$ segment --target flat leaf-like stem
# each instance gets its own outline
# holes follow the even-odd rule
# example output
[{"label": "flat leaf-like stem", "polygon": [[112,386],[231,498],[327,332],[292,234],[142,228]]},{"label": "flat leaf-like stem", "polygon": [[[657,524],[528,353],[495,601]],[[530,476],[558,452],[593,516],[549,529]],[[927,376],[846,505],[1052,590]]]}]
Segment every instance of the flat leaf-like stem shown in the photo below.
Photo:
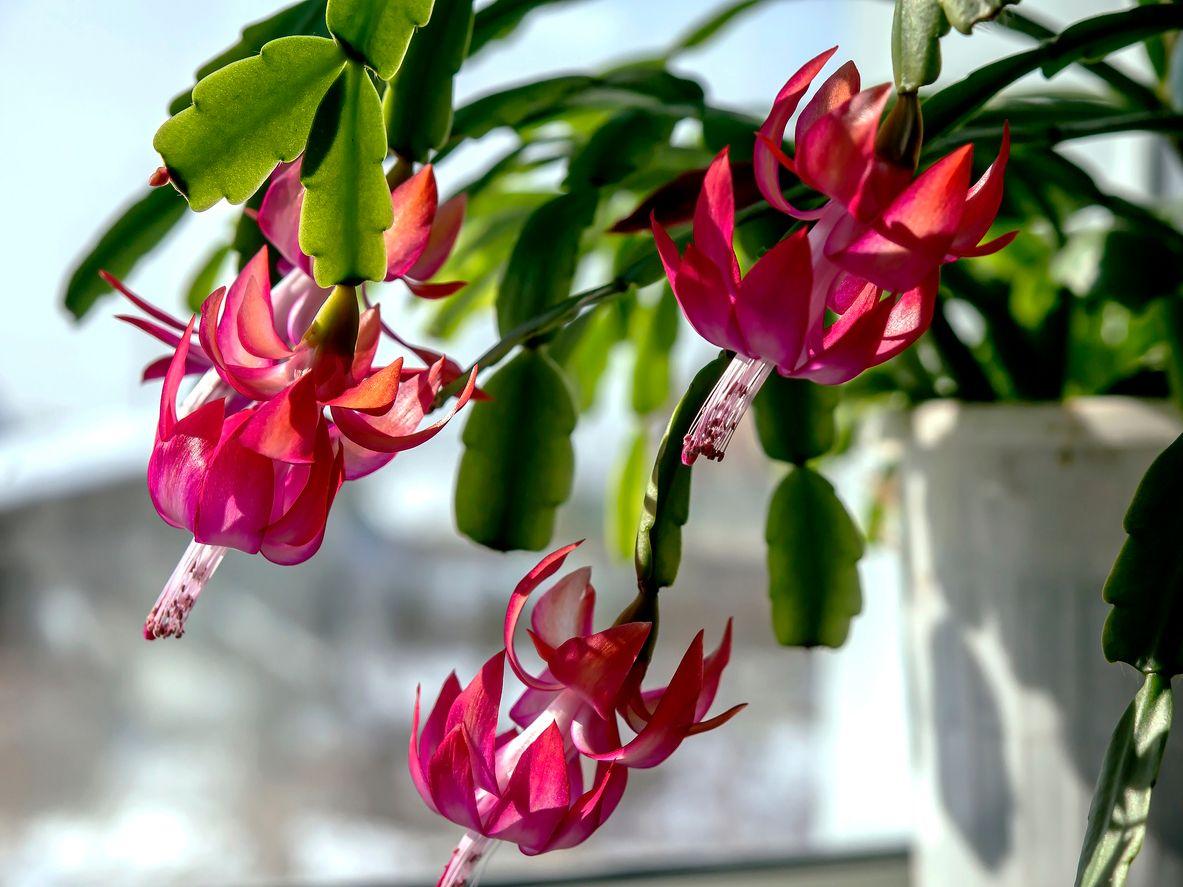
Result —
[{"label": "flat leaf-like stem", "polygon": [[634,558],[638,585],[643,594],[651,595],[675,582],[681,559],[681,530],[689,518],[691,467],[682,463],[683,440],[699,411],[730,360],[730,356],[724,353],[700,369],[688,387],[671,418],[660,446],[646,492],[636,539]]},{"label": "flat leaf-like stem", "polygon": [[267,43],[258,55],[232,63],[199,82],[193,91],[193,104],[165,122],[156,133],[152,146],[160,153],[177,189],[186,195],[193,210],[206,210],[224,198],[233,203],[242,203],[254,194],[279,163],[294,160],[304,149],[318,105],[345,65],[346,59],[337,44],[326,38],[293,35]]},{"label": "flat leaf-like stem", "polygon": [[329,0],[325,19],[330,33],[348,49],[349,53],[363,61],[384,80],[390,80],[398,70],[415,30],[426,25],[432,14],[433,0]]},{"label": "flat leaf-like stem", "polygon": [[386,273],[386,250],[383,233],[391,225],[393,216],[390,194],[382,165],[387,153],[380,98],[364,67],[352,61],[326,95],[316,114],[302,168],[302,180],[306,190],[300,222],[299,236],[301,249],[314,259],[313,270],[317,283],[325,288],[339,283],[356,284],[366,280],[382,281]]},{"label": "flat leaf-like stem", "polygon": [[574,471],[574,454],[570,438],[578,416],[571,390],[559,367],[540,349],[524,349],[483,385],[490,399],[472,405],[462,438],[465,449],[460,462],[455,499],[456,524],[460,532],[482,545],[499,551],[542,549],[550,543],[556,510],[570,495]]},{"label": "flat leaf-like stem", "polygon": [[1121,887],[1126,883],[1130,866],[1143,845],[1153,789],[1157,779],[1173,715],[1170,679],[1150,673],[1117,725],[1104,759],[1091,806],[1075,882],[1076,887]]},{"label": "flat leaf-like stem", "polygon": [[852,618],[861,611],[862,599],[857,564],[864,550],[863,536],[827,480],[807,467],[793,467],[779,484],[769,505],[765,536],[768,547],[769,590],[774,630],[778,641],[784,646],[815,646],[840,647],[846,640]]},{"label": "flat leaf-like stem", "polygon": [[171,188],[155,188],[125,209],[76,266],[66,286],[64,301],[68,310],[79,320],[111,287],[98,275],[101,269],[119,277],[126,277],[142,257],[158,245],[173,227],[185,216],[185,200]]}]

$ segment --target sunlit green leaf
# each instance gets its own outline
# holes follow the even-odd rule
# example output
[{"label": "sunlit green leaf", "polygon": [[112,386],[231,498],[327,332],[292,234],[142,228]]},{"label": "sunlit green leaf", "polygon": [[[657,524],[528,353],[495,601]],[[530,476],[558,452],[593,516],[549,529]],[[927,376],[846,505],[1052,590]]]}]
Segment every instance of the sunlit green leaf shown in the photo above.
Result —
[{"label": "sunlit green leaf", "polygon": [[186,195],[193,210],[205,210],[224,198],[233,203],[241,203],[255,193],[278,163],[293,160],[304,150],[317,106],[345,65],[345,56],[332,40],[316,37],[294,36],[277,39],[264,46],[260,54],[233,63],[202,80],[194,89],[194,104],[175,115],[158,129],[152,144],[161,155],[176,187]]},{"label": "sunlit green leaf", "polygon": [[525,349],[482,384],[491,400],[471,404],[462,439],[465,449],[460,463],[455,500],[456,523],[460,532],[482,545],[498,550],[540,550],[551,542],[556,509],[569,497],[573,480],[574,457],[570,436],[575,427],[577,414],[571,391],[558,366],[541,350]]},{"label": "sunlit green leaf", "polygon": [[622,560],[626,560],[633,554],[638,524],[641,516],[649,473],[649,450],[648,435],[643,428],[637,428],[623,453],[623,457],[613,470],[605,508],[606,522],[606,548]]},{"label": "sunlit green leaf", "polygon": [[1075,882],[1076,887],[1120,887],[1126,883],[1130,866],[1143,844],[1149,815],[1152,791],[1156,783],[1173,716],[1173,703],[1169,679],[1151,673],[1117,725],[1103,761],[1090,811]]},{"label": "sunlit green leaf", "polygon": [[415,30],[426,25],[432,13],[433,0],[329,0],[326,15],[327,26],[333,36],[348,47],[351,53],[359,57],[384,80],[390,80],[398,70]]},{"label": "sunlit green leaf", "polygon": [[828,481],[807,467],[793,467],[777,487],[769,506],[765,537],[768,544],[769,593],[772,604],[772,621],[777,640],[783,645],[840,647],[846,640],[852,618],[861,611],[862,599],[857,564],[863,553],[863,537]]},{"label": "sunlit green leaf", "polygon": [[[257,54],[267,42],[281,37],[297,35],[329,36],[325,21],[326,0],[302,0],[284,8],[268,17],[243,28],[239,41],[201,66],[196,72],[195,81],[199,81],[216,71],[234,62]],[[169,115],[174,115],[190,105],[192,100],[192,88],[176,96],[169,106]]]},{"label": "sunlit green leaf", "polygon": [[555,197],[534,211],[524,225],[508,261],[497,298],[497,318],[499,331],[504,335],[569,295],[579,254],[580,241],[583,231],[592,222],[597,196],[592,192],[581,191]]},{"label": "sunlit green leaf", "polygon": [[441,148],[450,136],[453,114],[453,82],[466,57],[473,26],[473,0],[436,0],[430,21],[414,38],[399,70],[386,89],[383,104],[389,147],[404,159],[426,161],[430,152]]},{"label": "sunlit green leaf", "polygon": [[573,2],[573,0],[493,0],[477,13],[471,49],[471,53],[475,55],[490,43],[509,36],[527,16],[536,9]]},{"label": "sunlit green leaf", "polygon": [[672,292],[668,287],[663,287],[660,297],[651,305],[643,308],[635,314],[633,339],[635,343],[631,401],[632,408],[639,415],[646,415],[663,407],[670,396],[671,382],[671,358],[679,327],[679,310]]},{"label": "sunlit green leaf", "polygon": [[76,318],[81,318],[103,294],[110,292],[110,288],[99,276],[99,270],[105,270],[118,277],[127,277],[142,257],[154,249],[185,215],[186,203],[172,188],[154,188],[124,210],[76,266],[66,286],[63,302]]},{"label": "sunlit green leaf", "polygon": [[613,348],[625,335],[625,325],[621,302],[617,301],[591,310],[560,330],[548,346],[548,352],[564,369],[575,390],[580,413],[586,412],[594,405],[601,381],[607,369]]},{"label": "sunlit green leaf", "polygon": [[387,150],[380,98],[365,68],[352,62],[324,98],[313,125],[303,163],[302,180],[306,190],[300,222],[299,236],[301,249],[314,259],[313,271],[318,284],[325,287],[340,283],[356,284],[366,280],[383,280],[386,272],[386,252],[383,233],[392,223],[392,204],[383,168]]},{"label": "sunlit green leaf", "polygon": [[683,440],[693,421],[730,359],[728,355],[722,354],[699,370],[690,384],[674,412],[661,442],[645,494],[643,508],[637,531],[634,558],[638,584],[643,592],[653,592],[674,584],[681,560],[681,532],[689,517],[691,474],[691,467],[681,463]]},{"label": "sunlit green leaf", "polygon": [[614,116],[594,133],[590,139],[571,157],[566,184],[570,188],[602,188],[615,184],[632,173],[649,157],[663,153],[668,145],[677,118],[659,111],[631,109]]}]

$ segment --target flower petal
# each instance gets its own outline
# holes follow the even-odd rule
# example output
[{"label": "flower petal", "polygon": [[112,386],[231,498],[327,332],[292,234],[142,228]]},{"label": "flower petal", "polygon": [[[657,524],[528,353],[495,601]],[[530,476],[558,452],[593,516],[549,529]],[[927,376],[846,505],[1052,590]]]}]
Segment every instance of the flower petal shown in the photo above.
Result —
[{"label": "flower petal", "polygon": [[491,810],[485,824],[486,831],[491,837],[528,845],[544,842],[550,837],[567,812],[570,801],[570,789],[563,737],[557,725],[552,722],[523,752],[511,774],[500,804]]},{"label": "flower petal", "polygon": [[515,588],[510,597],[503,626],[503,641],[508,661],[514,673],[528,688],[544,691],[556,691],[564,689],[564,685],[556,681],[543,681],[529,674],[522,665],[517,655],[514,635],[517,624],[528,597],[539,585],[560,569],[567,556],[582,543],[576,542],[562,547],[548,554],[531,569]]},{"label": "flower petal", "polygon": [[735,207],[733,184],[728,157],[729,149],[724,147],[715,158],[708,169],[696,205],[693,229],[694,243],[703,256],[716,266],[722,279],[728,283],[728,292],[734,292],[740,280],[740,270],[733,246]]},{"label": "flower petal", "polygon": [[1004,122],[1003,133],[999,153],[992,164],[968,192],[958,231],[950,249],[955,255],[984,255],[975,250],[995,220],[1002,200],[1005,171],[1010,151],[1009,123]]},{"label": "flower petal", "polygon": [[733,299],[729,286],[716,265],[704,256],[695,243],[690,243],[680,265],[672,288],[686,319],[703,338],[719,347],[752,356],[736,322]]},{"label": "flower petal", "polygon": [[797,211],[783,196],[780,184],[780,165],[792,167],[792,163],[781,151],[786,128],[801,99],[816,76],[837,50],[836,45],[807,62],[785,83],[774,101],[768,117],[759,130],[753,155],[754,173],[757,185],[764,198],[775,208],[791,215],[796,215]]},{"label": "flower petal", "polygon": [[803,228],[777,244],[758,260],[741,282],[735,305],[736,322],[751,353],[780,367],[791,369],[796,365],[809,331],[812,278],[811,255],[807,229]]},{"label": "flower petal", "polygon": [[556,648],[570,638],[590,634],[596,593],[590,583],[591,567],[582,567],[568,574],[559,580],[538,599],[531,613],[531,625],[535,634],[551,647]]},{"label": "flower petal", "polygon": [[299,242],[299,223],[305,191],[300,181],[302,158],[292,163],[278,168],[271,178],[271,183],[258,210],[257,219],[260,230],[267,239],[280,253],[284,259],[306,275],[311,276],[311,259],[301,250]]},{"label": "flower petal", "polygon": [[339,407],[374,415],[382,414],[388,411],[396,399],[402,376],[403,359],[401,357],[386,366],[374,372],[357,384],[325,403],[331,407]]},{"label": "flower petal", "polygon": [[387,253],[387,281],[402,277],[414,267],[424,253],[429,242],[433,220],[437,212],[438,194],[432,165],[428,164],[413,176],[396,187],[391,193],[393,222],[384,235]]},{"label": "flower petal", "polygon": [[651,623],[632,622],[617,625],[586,637],[571,637],[560,645],[548,659],[547,664],[549,670],[556,680],[572,690],[593,707],[597,714],[606,719],[611,717],[621,691],[651,630]]},{"label": "flower petal", "polygon": [[435,808],[441,815],[462,827],[481,832],[482,826],[475,799],[476,789],[471,768],[472,755],[463,726],[457,726],[447,734],[429,760],[426,769],[426,779]]},{"label": "flower petal", "polygon": [[313,461],[318,429],[322,420],[320,407],[316,399],[312,376],[308,374],[303,376],[283,391],[255,408],[240,432],[239,442],[242,446],[273,460],[289,463],[309,463]]},{"label": "flower petal", "polygon": [[467,198],[465,194],[459,194],[440,205],[431,223],[428,241],[418,260],[404,275],[419,281],[427,281],[438,272],[452,252],[462,227],[467,205]]}]

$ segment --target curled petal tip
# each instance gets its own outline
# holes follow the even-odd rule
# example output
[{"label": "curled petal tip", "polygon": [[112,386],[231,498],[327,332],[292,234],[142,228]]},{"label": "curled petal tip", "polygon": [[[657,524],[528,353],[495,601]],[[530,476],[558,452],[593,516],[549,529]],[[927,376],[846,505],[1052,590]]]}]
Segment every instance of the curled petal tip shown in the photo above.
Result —
[{"label": "curled petal tip", "polygon": [[168,169],[162,165],[155,169],[148,178],[148,182],[149,186],[155,188],[163,186],[169,183],[171,179]]}]

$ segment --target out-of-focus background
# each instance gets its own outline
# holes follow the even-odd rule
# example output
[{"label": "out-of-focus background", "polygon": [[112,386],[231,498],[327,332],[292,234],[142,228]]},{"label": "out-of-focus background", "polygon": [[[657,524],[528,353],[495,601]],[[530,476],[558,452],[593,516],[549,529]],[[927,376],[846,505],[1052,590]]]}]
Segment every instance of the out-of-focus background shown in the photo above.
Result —
[{"label": "out-of-focus background", "polygon": [[[162,352],[152,341],[112,319],[119,307],[109,299],[77,326],[58,304],[73,258],[158,164],[150,143],[169,99],[248,22],[274,10],[274,0],[210,0],[174,3],[7,0],[0,7],[0,113],[8,136],[0,144],[0,253],[8,287],[0,348],[0,883],[12,884],[430,883],[458,834],[424,808],[405,774],[405,752],[414,687],[433,693],[452,668],[465,680],[496,647],[507,592],[537,556],[483,551],[456,536],[450,516],[460,422],[381,473],[342,491],[322,553],[300,568],[281,568],[232,552],[201,600],[183,641],[143,642],[139,624],[187,540],[156,518],[143,483],[159,388],[137,382],[142,366]],[[843,650],[807,652],[777,648],[768,626],[762,520],[774,477],[745,430],[727,462],[697,473],[680,579],[663,612],[662,674],[700,626],[716,639],[727,617],[735,616],[738,644],[719,699],[751,703],[727,728],[693,739],[657,771],[638,773],[614,818],[584,847],[531,861],[504,849],[490,871],[513,882],[557,874],[582,880],[611,871],[712,865],[717,873],[698,883],[739,884],[726,866],[807,858],[865,859],[859,884],[899,884],[912,827],[899,556],[890,546],[874,546],[862,563],[865,608]],[[891,4],[880,0],[799,0],[761,7],[704,51],[686,53],[677,64],[708,83],[712,101],[762,114],[788,74],[820,50],[838,43],[871,83],[888,80]],[[510,41],[464,68],[457,100],[545,72],[584,68],[658,48],[713,7],[711,0],[588,0],[537,14]],[[626,430],[623,386],[613,385],[577,433],[578,487],[561,516],[557,540],[589,538],[576,557],[592,564],[604,619],[631,597],[632,568],[609,557],[601,544],[606,481]],[[190,221],[130,281],[147,298],[178,309],[189,273],[208,242],[232,222],[217,208]],[[1146,139],[1094,140],[1075,153],[1112,184],[1137,190],[1149,182],[1151,153]],[[948,37],[943,83],[1018,45],[1013,36],[988,27],[972,38]],[[827,467],[858,518],[870,510],[869,477],[881,450],[869,445]],[[496,132],[440,170],[444,192],[479,168]],[[1115,7],[1104,0],[1031,3],[1059,22]],[[464,362],[478,353],[494,334],[479,323],[449,348]],[[410,333],[424,320],[399,292],[385,301]],[[683,382],[705,352],[685,336],[678,362]],[[809,884],[842,883],[838,870]]]}]

